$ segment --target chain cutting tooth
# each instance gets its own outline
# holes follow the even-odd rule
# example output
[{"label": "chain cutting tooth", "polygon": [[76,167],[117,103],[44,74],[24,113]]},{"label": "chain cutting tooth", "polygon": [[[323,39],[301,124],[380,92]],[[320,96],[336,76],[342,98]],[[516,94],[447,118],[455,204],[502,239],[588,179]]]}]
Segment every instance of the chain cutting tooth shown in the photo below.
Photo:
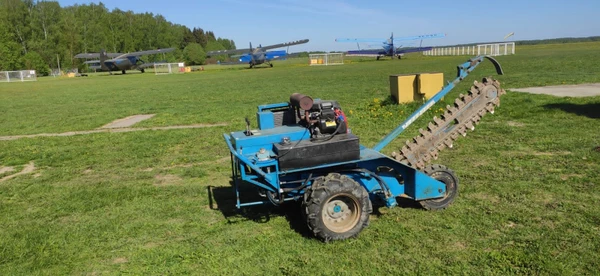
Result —
[{"label": "chain cutting tooth", "polygon": [[468,128],[466,129],[474,130],[475,127],[473,125],[471,121],[469,121],[464,125]]},{"label": "chain cutting tooth", "polygon": [[435,129],[436,125],[431,122],[429,122],[428,125],[427,130],[428,128],[429,133],[430,132]]},{"label": "chain cutting tooth", "polygon": [[446,145],[445,143],[441,143],[435,148],[439,151],[443,150],[446,146]]},{"label": "chain cutting tooth", "polygon": [[435,160],[439,159],[438,158],[438,151],[434,149],[434,150],[430,152],[431,157]]},{"label": "chain cutting tooth", "polygon": [[422,136],[418,136],[413,138],[414,142],[418,145],[422,145],[425,141],[425,140]]},{"label": "chain cutting tooth", "polygon": [[459,109],[463,107],[465,103],[460,99],[455,99],[454,105]]},{"label": "chain cutting tooth", "polygon": [[445,144],[448,148],[452,148],[453,144],[451,139],[446,139],[443,144]]}]

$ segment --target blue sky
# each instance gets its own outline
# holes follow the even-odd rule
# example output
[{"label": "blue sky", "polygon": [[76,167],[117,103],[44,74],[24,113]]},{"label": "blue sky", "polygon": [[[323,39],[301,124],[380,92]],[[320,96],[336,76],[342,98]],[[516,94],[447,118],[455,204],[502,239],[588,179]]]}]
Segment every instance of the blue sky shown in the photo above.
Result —
[{"label": "blue sky", "polygon": [[330,51],[339,50],[353,50],[358,47],[352,43],[336,43],[334,38],[388,38],[392,31],[396,37],[438,33],[446,33],[446,38],[426,40],[423,45],[432,46],[497,41],[501,41],[506,34],[513,32],[515,40],[594,36],[600,35],[600,0],[545,1],[533,0],[473,1],[469,0],[449,1],[436,0],[424,1],[397,1],[379,0],[369,1],[347,0],[255,0],[251,1],[235,0],[192,1],[186,0],[157,1],[153,0],[107,0],[101,1],[59,0],[61,6],[102,2],[109,9],[131,10],[137,13],[149,12],[162,15],[171,22],[184,25],[190,28],[197,27],[213,31],[217,36],[233,39],[238,48],[247,47],[249,43],[266,45],[308,38],[310,43],[291,47],[289,52],[320,50]]}]

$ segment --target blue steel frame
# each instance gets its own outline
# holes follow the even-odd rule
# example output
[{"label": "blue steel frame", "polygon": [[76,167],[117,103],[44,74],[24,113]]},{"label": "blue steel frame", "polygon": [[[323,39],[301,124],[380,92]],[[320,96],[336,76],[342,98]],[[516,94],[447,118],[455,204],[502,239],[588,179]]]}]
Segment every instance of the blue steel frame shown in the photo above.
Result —
[{"label": "blue steel frame", "polygon": [[297,169],[280,170],[277,158],[258,158],[257,152],[261,149],[265,149],[263,155],[276,156],[268,146],[273,145],[273,141],[282,137],[293,137],[293,141],[307,139],[306,134],[293,127],[286,127],[274,128],[268,123],[268,110],[287,107],[289,103],[282,103],[258,106],[257,119],[265,136],[245,136],[241,131],[223,135],[231,154],[231,162],[237,208],[274,202],[270,200],[242,203],[240,199],[239,184],[245,181],[278,196],[282,201],[297,200],[303,195],[303,188],[310,186],[315,178],[333,172],[345,174],[352,178],[363,186],[370,194],[372,200],[380,199],[389,207],[397,206],[396,197],[402,196],[417,200],[422,200],[442,197],[445,193],[445,184],[436,180],[421,172],[384,155],[380,151],[392,141],[403,131],[427,110],[449,92],[486,58],[493,63],[499,76],[503,74],[502,69],[496,60],[487,56],[478,56],[458,66],[456,79],[449,83],[439,92],[411,115],[389,134],[385,137],[372,149],[361,146],[359,160],[348,161]]}]

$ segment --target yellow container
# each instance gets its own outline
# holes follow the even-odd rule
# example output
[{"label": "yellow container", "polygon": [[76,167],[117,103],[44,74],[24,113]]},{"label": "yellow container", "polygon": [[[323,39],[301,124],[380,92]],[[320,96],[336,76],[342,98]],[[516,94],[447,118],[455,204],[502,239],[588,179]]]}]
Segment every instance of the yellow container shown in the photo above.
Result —
[{"label": "yellow container", "polygon": [[414,101],[416,92],[418,87],[417,76],[416,74],[404,74],[400,75],[390,75],[390,91],[392,98],[394,98],[397,103],[405,103]]},{"label": "yellow container", "polygon": [[310,64],[319,64],[317,62],[319,61],[316,59],[311,59],[310,62]]},{"label": "yellow container", "polygon": [[322,59],[318,59],[318,64],[323,64],[324,62],[324,60]]},{"label": "yellow container", "polygon": [[441,90],[443,86],[443,73],[420,73],[418,74],[412,74],[390,75],[390,93],[397,103],[406,103],[416,101],[421,101],[432,98],[435,94]]},{"label": "yellow container", "polygon": [[427,99],[431,98],[438,92],[443,88],[443,82],[444,80],[443,73],[420,73],[418,77],[419,81],[419,92]]}]

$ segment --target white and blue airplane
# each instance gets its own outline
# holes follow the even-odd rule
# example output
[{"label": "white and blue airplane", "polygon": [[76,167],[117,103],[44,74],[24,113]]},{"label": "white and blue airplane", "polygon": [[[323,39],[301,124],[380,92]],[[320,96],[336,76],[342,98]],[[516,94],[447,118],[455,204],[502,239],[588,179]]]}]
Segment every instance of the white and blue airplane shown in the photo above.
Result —
[{"label": "white and blue airplane", "polygon": [[[301,40],[265,46],[264,47],[260,45],[254,49],[251,42],[248,49],[225,50],[215,51],[211,51],[206,53],[209,57],[213,56],[224,55],[235,55],[231,57],[239,57],[239,62],[235,63],[247,63],[252,68],[257,65],[265,63],[272,67],[273,65],[271,61],[284,58],[287,56],[287,52],[285,50],[275,51],[267,51],[267,50],[285,47],[289,47],[289,46],[307,43],[310,40],[306,39]],[[225,62],[220,64],[226,64]]]},{"label": "white and blue airplane", "polygon": [[[371,56],[376,57],[378,61],[383,56],[397,57],[399,60],[405,53],[426,51],[432,49],[432,47],[421,47],[422,43],[422,40],[426,39],[439,38],[445,37],[445,34],[432,34],[413,36],[394,38],[393,33],[389,39],[373,39],[365,38],[367,39],[339,38],[334,41],[339,42],[350,42],[355,43],[372,42],[377,42],[382,43],[382,49],[374,50],[364,50],[348,51],[347,56]],[[402,48],[402,45],[398,47],[394,47],[394,42],[403,41],[408,41],[410,40],[421,40],[421,45],[418,47],[406,48]]]},{"label": "white and blue airplane", "polygon": [[145,68],[152,67],[155,63],[145,63],[139,56],[171,52],[176,48],[166,48],[164,49],[151,50],[128,53],[107,53],[104,49],[99,53],[85,53],[77,54],[74,58],[84,58],[88,59],[93,58],[99,58],[99,60],[92,60],[84,62],[84,63],[89,65],[90,69],[112,72],[113,71],[121,71],[123,75],[128,70],[139,70],[144,74]]}]

